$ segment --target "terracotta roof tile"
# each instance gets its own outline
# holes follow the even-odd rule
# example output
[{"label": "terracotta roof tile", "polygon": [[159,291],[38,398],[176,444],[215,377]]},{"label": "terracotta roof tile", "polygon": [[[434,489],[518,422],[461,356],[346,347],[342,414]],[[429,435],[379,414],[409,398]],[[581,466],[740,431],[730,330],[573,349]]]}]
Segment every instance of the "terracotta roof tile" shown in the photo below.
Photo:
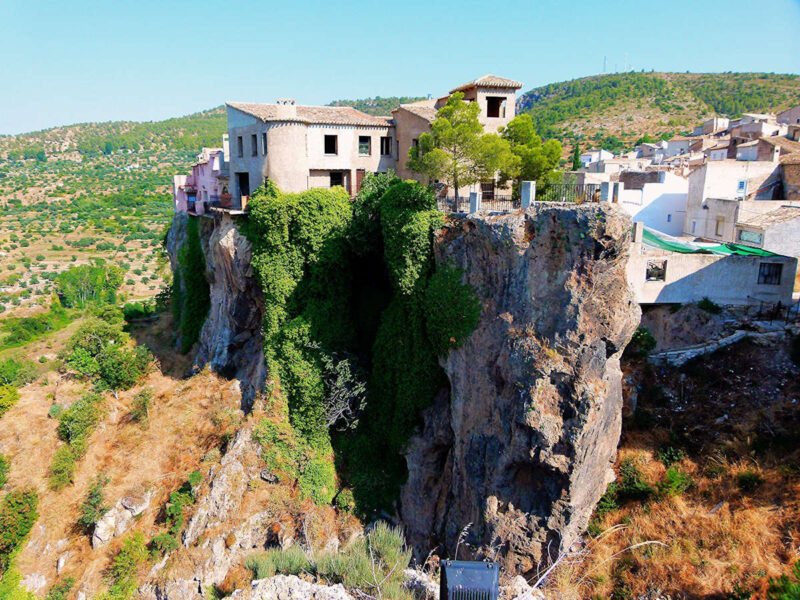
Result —
[{"label": "terracotta roof tile", "polygon": [[251,115],[266,122],[273,121],[279,121],[298,122],[310,124],[353,125],[368,126],[391,126],[391,117],[372,116],[350,107],[306,106],[297,105],[293,106],[295,115],[287,116],[283,105],[269,104],[228,102],[227,105],[240,111]]},{"label": "terracotta roof tile", "polygon": [[793,220],[800,218],[800,207],[788,206],[784,206],[775,210],[752,217],[739,223],[744,225],[761,228],[765,228],[771,225]]},{"label": "terracotta roof tile", "polygon": [[517,81],[497,76],[491,74],[487,74],[474,80],[461,85],[451,90],[450,93],[461,91],[475,87],[483,87],[502,88],[517,89],[521,88],[523,84]]}]

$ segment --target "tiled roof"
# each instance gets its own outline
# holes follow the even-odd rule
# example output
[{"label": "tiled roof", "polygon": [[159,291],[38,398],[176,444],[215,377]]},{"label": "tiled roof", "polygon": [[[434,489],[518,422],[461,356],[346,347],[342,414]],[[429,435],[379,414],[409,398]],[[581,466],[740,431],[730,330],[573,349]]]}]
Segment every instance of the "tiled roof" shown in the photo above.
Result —
[{"label": "tiled roof", "polygon": [[435,105],[436,100],[431,99],[429,100],[422,100],[414,103],[402,104],[398,107],[403,109],[430,122],[435,119],[437,112]]},{"label": "tiled roof", "polygon": [[781,223],[795,219],[800,218],[800,207],[784,206],[775,210],[752,217],[744,221],[740,222],[740,224],[763,229],[775,224]]},{"label": "tiled roof", "polygon": [[350,125],[373,126],[391,126],[391,118],[368,115],[351,107],[303,106],[299,105],[293,106],[295,115],[287,116],[286,105],[228,102],[227,105],[240,111],[246,113],[266,122],[273,121],[287,121],[314,124]]},{"label": "tiled roof", "polygon": [[489,74],[488,74],[461,85],[451,90],[450,93],[466,90],[475,87],[507,88],[512,89],[517,89],[521,88],[523,84],[517,81]]},{"label": "tiled roof", "polygon": [[788,154],[800,152],[800,142],[794,141],[782,136],[775,136],[771,137],[764,137],[760,139],[767,143],[780,148]]},{"label": "tiled roof", "polygon": [[800,165],[800,153],[794,153],[781,157],[780,164],[785,165]]}]

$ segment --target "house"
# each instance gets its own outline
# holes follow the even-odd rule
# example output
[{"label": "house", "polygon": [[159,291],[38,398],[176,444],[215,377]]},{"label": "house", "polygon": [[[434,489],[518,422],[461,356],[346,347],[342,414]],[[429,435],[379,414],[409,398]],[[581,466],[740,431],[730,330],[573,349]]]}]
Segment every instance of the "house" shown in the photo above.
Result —
[{"label": "house", "polygon": [[636,156],[640,158],[650,159],[655,163],[659,163],[664,155],[664,150],[666,147],[666,141],[661,141],[657,143],[650,143],[644,142],[635,147]]},{"label": "house", "polygon": [[789,125],[800,125],[800,105],[798,105],[781,112],[777,114],[776,118],[777,122]]},{"label": "house", "polygon": [[[463,93],[465,101],[475,102],[480,106],[479,119],[485,131],[494,133],[509,123],[516,116],[516,93],[523,86],[520,82],[494,75],[488,74],[451,89],[449,94],[437,99],[430,99],[408,104],[402,104],[392,111],[392,119],[395,125],[397,138],[398,156],[396,171],[401,178],[418,178],[417,174],[410,170],[407,166],[409,151],[418,141],[420,135],[429,131],[432,121],[436,118],[437,110],[446,103],[450,95],[456,92]],[[493,182],[487,182],[483,185],[484,197],[495,190]]]},{"label": "house", "polygon": [[727,130],[730,124],[730,120],[724,117],[714,116],[705,121],[693,131],[693,136],[699,136],[712,135]]},{"label": "house", "polygon": [[640,223],[635,223],[633,241],[627,267],[627,279],[639,304],[673,303],[678,304],[695,302],[708,298],[719,305],[745,305],[763,302],[790,305],[797,268],[797,259],[760,249],[735,244],[719,245],[707,245],[687,243],[646,228]]},{"label": "house", "polygon": [[627,171],[619,174],[620,186],[617,197],[619,204],[632,218],[634,222],[640,222],[650,228],[676,237],[681,234],[685,218],[688,193],[688,179],[672,172],[664,171]]},{"label": "house", "polygon": [[231,191],[235,204],[243,209],[251,192],[269,178],[284,192],[297,192],[316,187],[342,186],[355,196],[367,172],[384,172],[394,167],[397,157],[394,139],[394,126],[390,118],[368,115],[351,107],[313,106],[300,106],[290,99],[282,99],[273,104],[261,104],[230,102],[226,103],[229,141],[231,145],[230,159]]},{"label": "house", "polygon": [[705,149],[703,152],[707,159],[707,160],[711,161],[726,160],[728,157],[728,151],[730,143],[730,139],[721,139],[715,144]]},{"label": "house", "polygon": [[800,124],[794,124],[788,126],[787,139],[794,141],[800,141]]},{"label": "house", "polygon": [[792,154],[782,158],[780,161],[782,176],[784,199],[791,201],[800,201],[800,154]]},{"label": "house", "polygon": [[769,137],[764,137],[739,144],[736,148],[736,160],[745,161],[767,161],[776,162],[783,156],[794,153],[800,152],[800,142],[794,141],[782,136],[773,136]]},{"label": "house", "polygon": [[667,140],[664,154],[666,158],[688,154],[690,145],[698,138],[678,135],[673,137],[669,140]]},{"label": "house", "polygon": [[688,190],[686,214],[683,231],[685,235],[706,239],[724,241],[733,241],[738,203],[742,201],[761,200],[773,200],[779,191],[781,181],[779,164],[769,161],[739,161],[726,159],[707,162],[691,171],[688,178]]},{"label": "house", "polygon": [[586,168],[593,163],[614,158],[614,154],[604,149],[592,149],[580,154],[580,160],[583,167]]},{"label": "house", "polygon": [[191,175],[175,175],[173,183],[173,194],[176,212],[187,212],[200,215],[205,213],[207,208],[211,206],[229,206],[231,197],[229,193],[228,170],[228,149],[227,136],[223,136],[223,148],[203,148],[192,168]]},{"label": "house", "polygon": [[751,216],[742,215],[736,225],[736,231],[735,238],[738,243],[789,256],[800,257],[800,206],[787,205],[768,212]]}]

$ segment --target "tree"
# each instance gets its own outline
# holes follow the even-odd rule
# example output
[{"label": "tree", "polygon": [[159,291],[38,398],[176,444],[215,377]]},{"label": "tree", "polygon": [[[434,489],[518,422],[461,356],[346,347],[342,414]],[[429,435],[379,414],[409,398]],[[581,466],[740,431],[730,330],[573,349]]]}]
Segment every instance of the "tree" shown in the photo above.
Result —
[{"label": "tree", "polygon": [[580,145],[576,142],[573,149],[572,158],[572,171],[578,171],[582,166],[580,158]]},{"label": "tree", "polygon": [[502,172],[502,179],[515,179],[515,193],[518,193],[520,181],[529,181],[546,182],[552,175],[559,164],[563,148],[558,140],[549,140],[543,143],[540,136],[536,133],[532,118],[529,114],[521,114],[510,121],[506,127],[501,130],[502,138],[510,144],[511,152],[518,158],[516,169]]},{"label": "tree", "polygon": [[431,123],[431,131],[420,136],[418,145],[409,150],[409,167],[416,172],[426,175],[432,180],[437,179],[452,185],[457,199],[461,188],[481,180],[494,178],[499,171],[516,174],[519,169],[519,158],[512,153],[508,141],[495,134],[485,134],[478,118],[480,107],[476,102],[465,102],[460,91],[450,96],[446,104],[438,111],[436,119]]}]

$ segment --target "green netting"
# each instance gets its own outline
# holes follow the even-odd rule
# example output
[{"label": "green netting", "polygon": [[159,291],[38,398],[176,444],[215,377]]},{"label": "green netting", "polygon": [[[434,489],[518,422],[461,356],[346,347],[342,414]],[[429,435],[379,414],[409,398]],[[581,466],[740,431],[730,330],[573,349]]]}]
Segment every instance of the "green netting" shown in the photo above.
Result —
[{"label": "green netting", "polygon": [[725,243],[720,245],[708,246],[697,246],[692,244],[680,242],[673,238],[663,237],[652,230],[645,228],[643,232],[643,241],[648,245],[672,252],[692,254],[707,254],[728,255],[751,256],[777,256],[776,254],[762,249],[733,243]]}]

